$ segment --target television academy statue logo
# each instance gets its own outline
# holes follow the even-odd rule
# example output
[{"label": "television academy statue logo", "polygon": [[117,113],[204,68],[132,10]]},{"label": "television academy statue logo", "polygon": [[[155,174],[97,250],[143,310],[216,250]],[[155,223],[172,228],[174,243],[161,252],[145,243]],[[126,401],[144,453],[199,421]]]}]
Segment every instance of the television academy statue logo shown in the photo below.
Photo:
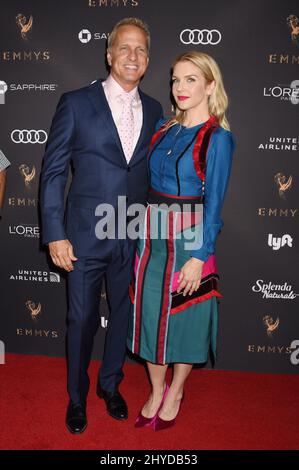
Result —
[{"label": "television academy statue logo", "polygon": [[299,45],[299,23],[298,18],[294,15],[289,15],[287,19],[287,23],[291,31],[291,39],[294,44]]},{"label": "television academy statue logo", "polygon": [[285,192],[291,188],[293,179],[292,175],[291,174],[288,178],[283,174],[279,172],[274,176],[274,180],[277,186],[278,186],[279,196],[283,199],[285,199]]},{"label": "television academy statue logo", "polygon": [[24,180],[25,186],[28,188],[30,188],[30,184],[33,179],[35,178],[36,173],[36,169],[34,165],[33,166],[31,172],[29,168],[26,164],[22,164],[19,166],[19,170]]},{"label": "television academy statue logo", "polygon": [[263,322],[267,329],[267,333],[268,337],[272,338],[273,332],[278,328],[280,320],[278,318],[274,321],[272,317],[268,315],[267,314],[264,318],[263,316]]},{"label": "television academy statue logo", "polygon": [[33,22],[33,18],[31,14],[27,22],[26,16],[22,14],[18,14],[16,17],[16,24],[17,24],[19,28],[21,33],[21,37],[25,40],[28,40],[27,36],[28,32],[32,29]]},{"label": "television academy statue logo", "polygon": [[40,303],[36,306],[35,302],[34,302],[31,300],[27,300],[25,304],[27,309],[30,313],[31,317],[33,321],[37,321],[38,318],[41,313],[42,308]]}]

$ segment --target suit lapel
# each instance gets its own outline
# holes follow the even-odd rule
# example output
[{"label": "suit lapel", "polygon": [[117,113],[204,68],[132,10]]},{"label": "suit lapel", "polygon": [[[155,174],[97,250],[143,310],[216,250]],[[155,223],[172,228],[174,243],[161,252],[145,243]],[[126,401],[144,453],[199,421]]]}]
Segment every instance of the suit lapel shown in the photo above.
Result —
[{"label": "suit lapel", "polygon": [[138,154],[139,149],[141,146],[146,136],[147,122],[147,109],[145,97],[141,90],[139,88],[139,94],[142,104],[142,113],[143,121],[141,130],[140,135],[134,150],[131,158],[130,163],[135,159]]},{"label": "suit lapel", "polygon": [[[97,82],[90,87],[88,91],[90,100],[98,115],[118,147],[121,156],[125,164],[127,165],[127,163],[123,150],[117,129],[115,124],[113,118],[106,96],[101,83],[104,80],[97,80]],[[139,95],[142,103],[142,107],[143,121],[141,130],[140,135],[134,150],[131,158],[130,163],[135,160],[138,154],[140,148],[146,136],[147,124],[147,106],[145,96],[139,88]]]},{"label": "suit lapel", "polygon": [[116,126],[114,122],[112,114],[108,103],[106,97],[105,93],[101,84],[103,80],[98,80],[89,90],[89,97],[91,102],[93,106],[97,112],[100,118],[102,123],[103,123],[118,147],[121,156],[125,163],[127,164],[126,160],[121,143]]}]

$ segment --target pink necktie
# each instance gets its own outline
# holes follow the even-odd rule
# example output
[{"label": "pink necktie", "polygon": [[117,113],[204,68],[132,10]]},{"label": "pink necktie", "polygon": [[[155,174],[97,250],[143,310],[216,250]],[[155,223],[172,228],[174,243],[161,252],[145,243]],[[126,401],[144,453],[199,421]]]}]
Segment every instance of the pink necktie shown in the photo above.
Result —
[{"label": "pink necktie", "polygon": [[121,119],[121,125],[119,129],[119,134],[123,149],[127,161],[128,163],[132,155],[133,148],[134,130],[134,119],[132,107],[132,102],[135,96],[128,93],[123,93],[121,96],[123,103],[123,107]]}]

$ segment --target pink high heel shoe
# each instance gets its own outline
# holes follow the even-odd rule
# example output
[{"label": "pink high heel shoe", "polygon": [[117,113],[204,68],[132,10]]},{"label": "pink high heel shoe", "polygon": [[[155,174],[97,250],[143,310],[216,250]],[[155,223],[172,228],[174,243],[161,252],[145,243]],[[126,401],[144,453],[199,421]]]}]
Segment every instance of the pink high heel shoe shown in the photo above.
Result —
[{"label": "pink high heel shoe", "polygon": [[161,403],[160,404],[156,414],[152,417],[148,418],[142,415],[142,409],[139,413],[134,424],[135,428],[148,427],[154,424],[157,416],[159,412],[162,407],[168,392],[169,388],[168,384],[166,384]]},{"label": "pink high heel shoe", "polygon": [[163,430],[171,427],[175,425],[176,421],[177,418],[181,408],[184,398],[184,391],[182,396],[177,414],[172,420],[163,420],[157,413],[156,418],[154,422],[154,430],[157,431]]}]

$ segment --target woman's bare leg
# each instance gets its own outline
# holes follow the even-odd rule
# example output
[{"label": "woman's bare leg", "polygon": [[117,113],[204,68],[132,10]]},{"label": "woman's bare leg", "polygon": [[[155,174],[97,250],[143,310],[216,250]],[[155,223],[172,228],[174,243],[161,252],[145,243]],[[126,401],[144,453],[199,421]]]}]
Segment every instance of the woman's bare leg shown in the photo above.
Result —
[{"label": "woman's bare leg", "polygon": [[191,371],[193,367],[193,364],[175,363],[174,368],[173,379],[170,388],[159,415],[162,419],[167,420],[171,420],[175,418],[179,410],[180,404],[183,394],[184,386],[185,382]]},{"label": "woman's bare leg", "polygon": [[157,412],[162,400],[163,394],[165,387],[165,378],[168,366],[167,364],[165,365],[154,364],[150,362],[147,362],[148,369],[151,383],[152,387],[152,392],[148,400],[145,404],[142,410],[142,415],[145,417],[150,418],[154,416]]}]

